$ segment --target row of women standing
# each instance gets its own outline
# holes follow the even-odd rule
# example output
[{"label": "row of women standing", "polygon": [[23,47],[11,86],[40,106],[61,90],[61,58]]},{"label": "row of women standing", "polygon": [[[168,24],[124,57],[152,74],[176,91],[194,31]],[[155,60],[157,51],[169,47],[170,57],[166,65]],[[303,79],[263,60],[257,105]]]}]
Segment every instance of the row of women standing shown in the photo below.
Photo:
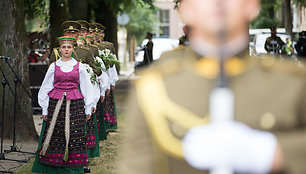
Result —
[{"label": "row of women standing", "polygon": [[118,78],[115,65],[119,63],[115,57],[113,44],[103,41],[104,37],[104,26],[98,23],[89,23],[83,20],[77,21],[67,21],[62,24],[64,32],[64,36],[58,38],[60,47],[53,50],[50,59],[50,65],[40,89],[38,96],[39,103],[42,108],[43,124],[42,128],[35,160],[32,170],[35,173],[56,173],[65,174],[91,172],[88,167],[89,162],[88,158],[100,157],[99,140],[106,140],[107,131],[117,129],[117,122],[113,91]]}]

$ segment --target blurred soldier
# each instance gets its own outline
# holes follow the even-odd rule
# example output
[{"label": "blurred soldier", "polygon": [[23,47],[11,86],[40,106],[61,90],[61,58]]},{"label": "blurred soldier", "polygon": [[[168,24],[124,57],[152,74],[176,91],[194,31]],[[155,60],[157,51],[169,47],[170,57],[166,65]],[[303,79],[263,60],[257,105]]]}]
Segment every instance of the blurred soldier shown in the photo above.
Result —
[{"label": "blurred soldier", "polygon": [[[78,20],[78,21],[82,26],[82,27],[80,31],[80,37],[84,38],[85,40],[86,38],[86,44],[84,46],[90,49],[93,54],[94,58],[95,57],[99,56],[98,48],[95,44],[94,46],[94,40],[90,40],[90,39],[88,40],[87,36],[88,36],[90,24],[87,21],[83,20]],[[84,29],[83,31],[82,29],[83,27]]]},{"label": "blurred soldier", "polygon": [[277,34],[277,30],[275,26],[273,26],[270,28],[271,34],[271,36],[267,38],[265,42],[265,46],[264,46],[266,51],[269,53],[276,54],[278,54],[280,49],[282,48],[285,43],[281,40],[282,39],[275,34]]},{"label": "blurred soldier", "polygon": [[154,45],[152,39],[152,35],[153,37],[152,33],[150,33],[148,32],[146,37],[148,40],[148,41],[144,49],[144,61],[143,59],[144,64],[148,64],[153,63],[153,47]]},{"label": "blurred soldier", "polygon": [[[126,130],[127,134],[120,157],[119,174],[202,174],[218,165],[229,168],[234,172],[247,173],[260,173],[279,172],[298,173],[306,173],[305,156],[300,154],[306,154],[306,146],[305,130],[306,119],[305,70],[296,68],[296,64],[288,64],[273,58],[255,59],[248,56],[248,30],[250,20],[255,18],[259,11],[259,0],[216,0],[212,1],[194,0],[181,0],[179,7],[179,12],[184,23],[190,27],[190,46],[163,54],[160,61],[144,72],[140,79],[135,82],[135,88],[132,92],[129,102],[129,116]],[[208,124],[210,119],[209,96],[216,85],[218,74],[222,71],[226,74],[228,86],[233,91],[234,99],[233,118],[240,123],[234,122],[231,126],[219,127],[214,124]],[[186,134],[195,134],[200,131],[191,131],[201,124],[201,132],[196,139],[186,140]],[[221,54],[226,58],[223,64],[219,65]],[[194,149],[187,148],[194,146]]]},{"label": "blurred soldier", "polygon": [[105,35],[105,31],[106,27],[99,23],[93,23],[91,24],[95,26],[94,33],[95,39],[97,44],[103,47],[104,48],[108,49],[114,54],[116,54],[115,48],[113,44],[113,43],[106,41],[104,41]]},{"label": "blurred soldier", "polygon": [[[98,76],[101,75],[102,71],[96,68],[94,64],[93,54],[92,53],[90,49],[85,47],[80,47],[76,45],[74,49],[73,56],[77,61],[88,64],[93,69],[94,73],[98,75]],[[73,37],[77,40],[79,36],[79,32],[81,28],[81,24],[76,21],[67,21],[62,24],[62,25],[64,32],[64,36],[68,36]],[[60,58],[60,54],[58,48],[54,48],[51,54],[50,58],[49,65],[53,62]]]},{"label": "blurred soldier", "polygon": [[302,31],[304,32],[299,33],[299,38],[296,45],[295,46],[298,56],[304,58],[305,60],[306,56],[306,31]]},{"label": "blurred soldier", "polygon": [[82,38],[86,38],[87,35],[89,30],[89,23],[87,21],[83,20],[77,20],[77,22],[81,24],[81,27],[79,32],[79,36],[84,37]]},{"label": "blurred soldier", "polygon": [[186,24],[183,28],[184,35],[180,37],[179,42],[179,47],[184,46],[188,46],[189,45],[188,34],[188,32],[189,28]]}]

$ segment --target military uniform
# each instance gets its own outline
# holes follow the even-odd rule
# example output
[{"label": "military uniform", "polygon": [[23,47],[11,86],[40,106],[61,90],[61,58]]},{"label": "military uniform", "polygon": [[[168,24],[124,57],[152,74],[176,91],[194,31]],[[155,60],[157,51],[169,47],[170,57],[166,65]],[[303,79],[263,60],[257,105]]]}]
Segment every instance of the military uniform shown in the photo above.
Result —
[{"label": "military uniform", "polygon": [[[202,174],[208,172],[198,170],[190,166],[184,158],[182,150],[182,139],[187,131],[194,126],[209,123],[209,96],[216,83],[219,65],[216,59],[203,58],[189,47],[184,47],[163,54],[160,61],[143,73],[142,77],[135,82],[135,88],[132,92],[129,102],[129,117],[126,140],[123,146],[119,173],[130,174]],[[248,51],[244,51],[234,57],[226,60],[225,67],[229,84],[235,96],[234,119],[248,125],[252,128],[268,131],[274,133],[282,148],[288,173],[306,173],[306,131],[305,127],[306,117],[305,69],[300,69],[293,63],[285,63],[273,58],[257,59],[248,57]]]},{"label": "military uniform", "polygon": [[85,47],[89,48],[93,54],[94,57],[99,56],[99,50],[98,46],[97,46],[93,44],[87,44]]}]

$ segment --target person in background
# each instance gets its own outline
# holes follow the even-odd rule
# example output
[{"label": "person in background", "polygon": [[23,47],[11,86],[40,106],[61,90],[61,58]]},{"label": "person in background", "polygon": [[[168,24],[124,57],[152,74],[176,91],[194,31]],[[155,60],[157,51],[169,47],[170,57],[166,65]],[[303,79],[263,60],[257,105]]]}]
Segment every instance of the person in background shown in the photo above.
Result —
[{"label": "person in background", "polygon": [[304,32],[299,33],[299,38],[296,45],[295,44],[295,48],[297,52],[297,56],[301,58],[306,59],[306,31],[302,31]]},{"label": "person in background", "polygon": [[274,26],[273,25],[270,29],[271,33],[271,36],[266,39],[264,47],[267,52],[271,54],[279,54],[280,49],[283,48],[284,43],[285,44],[281,39],[281,38],[277,36],[277,28]]},{"label": "person in background", "polygon": [[183,28],[184,35],[180,37],[179,42],[179,46],[188,46],[189,45],[188,32],[189,28],[186,24]]},{"label": "person in background", "polygon": [[148,40],[148,41],[144,49],[144,64],[149,64],[153,63],[153,47],[154,45],[152,39],[153,36],[151,32],[150,34],[149,31],[146,36],[146,37]]},{"label": "person in background", "polygon": [[295,53],[294,52],[293,44],[289,37],[287,38],[286,39],[286,45],[285,43],[283,47],[283,51],[287,56],[291,56]]}]

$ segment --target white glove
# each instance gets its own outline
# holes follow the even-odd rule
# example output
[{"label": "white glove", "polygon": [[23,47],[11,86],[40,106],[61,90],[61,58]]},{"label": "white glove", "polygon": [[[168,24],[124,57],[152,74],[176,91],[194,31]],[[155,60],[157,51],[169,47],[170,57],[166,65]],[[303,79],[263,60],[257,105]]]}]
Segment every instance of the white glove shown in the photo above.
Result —
[{"label": "white glove", "polygon": [[186,134],[183,140],[183,151],[185,158],[190,165],[201,170],[216,170],[224,168],[232,170],[233,172],[250,173],[268,173],[272,167],[277,142],[276,138],[273,134],[266,132],[252,129],[241,123],[233,121],[227,121],[225,122],[216,122],[190,129]]}]

